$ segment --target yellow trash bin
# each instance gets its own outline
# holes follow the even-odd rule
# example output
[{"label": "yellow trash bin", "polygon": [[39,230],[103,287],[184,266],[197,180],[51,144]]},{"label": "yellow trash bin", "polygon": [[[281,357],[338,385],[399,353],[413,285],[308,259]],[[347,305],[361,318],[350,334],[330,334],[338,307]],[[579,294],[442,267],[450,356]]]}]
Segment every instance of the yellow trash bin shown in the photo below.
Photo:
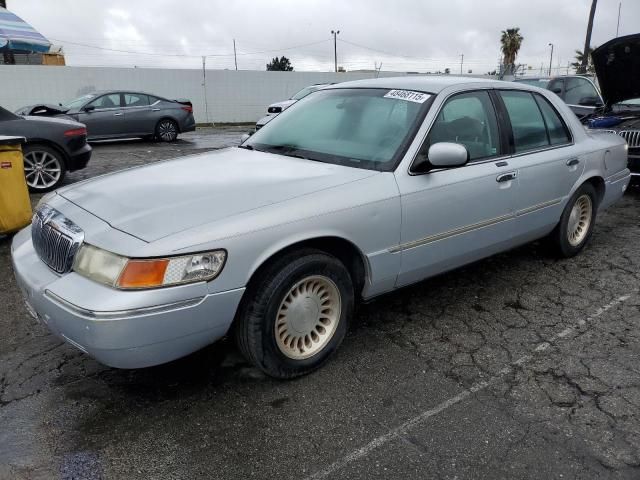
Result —
[{"label": "yellow trash bin", "polygon": [[21,145],[26,140],[22,137],[14,137],[0,136],[0,234],[12,233],[24,227],[30,223],[32,215],[31,204],[25,177]]}]

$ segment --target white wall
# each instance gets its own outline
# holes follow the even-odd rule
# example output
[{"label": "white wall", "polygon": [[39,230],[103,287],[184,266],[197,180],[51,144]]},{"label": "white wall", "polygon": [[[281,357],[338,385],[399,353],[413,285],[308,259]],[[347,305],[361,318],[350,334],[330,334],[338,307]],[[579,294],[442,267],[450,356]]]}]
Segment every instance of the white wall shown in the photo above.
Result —
[{"label": "white wall", "polygon": [[[192,100],[196,122],[252,122],[264,115],[268,104],[288,98],[303,87],[316,83],[335,82],[371,78],[372,73],[328,73],[206,70],[206,96],[208,107],[208,118],[206,112],[202,70],[93,67],[67,67],[15,65],[0,65],[0,105],[9,110],[13,111],[22,106],[40,103],[58,104],[92,91],[109,89],[145,91],[172,99],[185,98]],[[382,72],[380,76],[390,76]]]}]

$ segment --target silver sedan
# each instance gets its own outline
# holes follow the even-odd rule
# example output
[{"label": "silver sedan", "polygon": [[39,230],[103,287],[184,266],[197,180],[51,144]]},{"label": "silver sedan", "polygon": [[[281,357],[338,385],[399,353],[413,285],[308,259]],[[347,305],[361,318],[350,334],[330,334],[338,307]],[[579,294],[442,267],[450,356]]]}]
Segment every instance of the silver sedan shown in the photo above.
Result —
[{"label": "silver sedan", "polygon": [[535,86],[448,77],[391,78],[344,83],[317,91],[289,108],[238,147],[106,175],[59,190],[43,198],[31,225],[13,238],[12,255],[16,276],[30,311],[58,336],[107,365],[124,368],[146,367],[179,358],[232,333],[246,358],[269,375],[286,379],[309,373],[326,361],[342,342],[357,300],[366,300],[531,241],[548,236],[560,257],[571,257],[582,250],[591,237],[597,213],[621,198],[630,180],[625,141],[615,134],[590,135],[560,98]]}]

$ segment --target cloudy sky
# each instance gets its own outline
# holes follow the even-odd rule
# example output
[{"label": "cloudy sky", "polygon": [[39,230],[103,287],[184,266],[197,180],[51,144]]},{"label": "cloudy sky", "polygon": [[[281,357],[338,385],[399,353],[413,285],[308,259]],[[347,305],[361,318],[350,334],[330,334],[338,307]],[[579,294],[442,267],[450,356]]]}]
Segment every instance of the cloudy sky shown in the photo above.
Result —
[{"label": "cloudy sky", "polygon": [[[234,68],[233,39],[237,39],[238,69],[264,69],[268,60],[275,55],[287,55],[297,70],[331,71],[333,67],[333,42],[330,30],[339,28],[338,63],[348,70],[371,69],[382,63],[382,70],[405,71],[437,71],[449,67],[454,74],[460,72],[460,55],[464,55],[464,72],[483,73],[496,68],[499,56],[500,30],[519,26],[525,39],[517,61],[531,67],[531,73],[539,74],[542,66],[548,69],[550,42],[555,44],[553,66],[564,74],[576,48],[582,50],[591,0],[253,0],[172,0],[7,0],[8,8],[30,23],[55,44],[63,45],[69,65],[102,65],[199,68],[202,55],[207,55],[207,68]],[[599,45],[615,36],[620,0],[599,0],[591,45]],[[640,0],[622,0],[620,35],[640,32]]]}]

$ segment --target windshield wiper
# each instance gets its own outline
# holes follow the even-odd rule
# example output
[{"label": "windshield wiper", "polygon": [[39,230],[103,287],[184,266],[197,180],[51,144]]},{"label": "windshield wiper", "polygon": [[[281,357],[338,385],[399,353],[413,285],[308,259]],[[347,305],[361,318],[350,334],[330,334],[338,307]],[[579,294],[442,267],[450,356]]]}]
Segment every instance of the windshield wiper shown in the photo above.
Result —
[{"label": "windshield wiper", "polygon": [[238,145],[238,148],[241,148],[249,150],[255,150],[253,146],[249,145]]}]

